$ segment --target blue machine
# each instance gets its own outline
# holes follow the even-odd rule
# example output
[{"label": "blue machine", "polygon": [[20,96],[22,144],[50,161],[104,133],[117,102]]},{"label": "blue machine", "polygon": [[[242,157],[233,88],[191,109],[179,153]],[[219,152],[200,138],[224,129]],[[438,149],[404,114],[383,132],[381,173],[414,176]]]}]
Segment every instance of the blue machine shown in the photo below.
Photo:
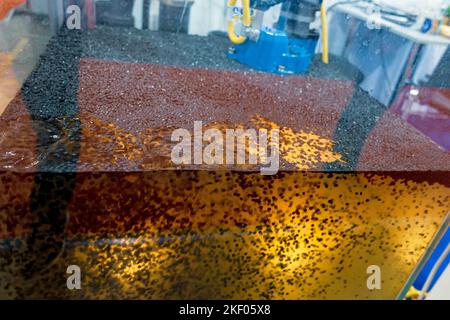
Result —
[{"label": "blue machine", "polygon": [[[442,238],[439,242],[435,249],[431,254],[430,258],[426,262],[423,268],[418,275],[414,283],[414,287],[419,290],[422,289],[432,269],[441,255],[444,254],[445,249],[450,243],[450,228],[447,228],[446,232]],[[429,289],[433,287],[436,282],[450,263],[450,255],[447,255],[440,267],[438,269],[430,284],[430,288]]]},{"label": "blue machine", "polygon": [[249,41],[239,45],[235,45],[233,49],[227,56],[249,66],[254,69],[279,74],[297,74],[306,73],[313,58],[318,39],[312,39],[290,38],[284,31],[280,31],[273,29],[265,28],[260,31],[260,35],[257,42]]},{"label": "blue machine", "polygon": [[263,27],[258,32],[258,36],[256,40],[249,39],[241,44],[235,44],[229,51],[228,56],[256,70],[279,74],[300,74],[305,73],[308,69],[314,56],[319,36],[310,30],[310,23],[315,19],[315,14],[320,8],[321,1],[309,0],[254,0],[252,3],[252,8],[265,11],[272,6],[277,4],[283,2],[280,18],[274,27]]}]

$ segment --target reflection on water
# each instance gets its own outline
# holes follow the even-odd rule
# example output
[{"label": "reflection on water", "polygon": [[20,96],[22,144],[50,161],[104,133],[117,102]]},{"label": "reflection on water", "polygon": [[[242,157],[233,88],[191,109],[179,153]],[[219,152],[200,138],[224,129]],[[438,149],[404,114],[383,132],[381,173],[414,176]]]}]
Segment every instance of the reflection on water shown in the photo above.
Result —
[{"label": "reflection on water", "polygon": [[[134,134],[123,129],[112,123],[107,123],[89,114],[84,114],[81,124],[82,132],[82,138],[80,143],[75,137],[78,129],[79,118],[72,116],[40,120],[36,119],[32,120],[26,115],[7,117],[2,118],[2,130],[0,134],[1,151],[0,158],[0,168],[6,169],[27,170],[39,168],[40,162],[56,161],[59,154],[58,149],[62,149],[70,155],[81,149],[79,156],[79,169],[84,170],[110,170],[112,165],[115,168],[125,167],[143,170],[170,168],[175,168],[170,159],[172,147],[176,144],[171,141],[172,132],[178,128],[172,127],[149,128]],[[255,115],[252,120],[253,127],[237,124],[213,122],[204,126],[203,130],[219,129],[225,137],[227,129],[241,130],[254,129],[276,129],[280,130],[279,151],[282,160],[296,170],[305,170],[318,168],[322,163],[342,162],[341,155],[333,150],[334,142],[311,132],[297,131]],[[252,146],[247,142],[245,146],[247,154],[258,153],[259,143],[253,151]],[[236,166],[236,169],[255,169],[255,165],[247,164]],[[36,136],[44,137],[35,148],[29,148],[37,144]],[[212,165],[209,169],[225,168],[221,165]],[[232,150],[225,150],[224,157],[228,152],[237,153],[236,147]]]}]

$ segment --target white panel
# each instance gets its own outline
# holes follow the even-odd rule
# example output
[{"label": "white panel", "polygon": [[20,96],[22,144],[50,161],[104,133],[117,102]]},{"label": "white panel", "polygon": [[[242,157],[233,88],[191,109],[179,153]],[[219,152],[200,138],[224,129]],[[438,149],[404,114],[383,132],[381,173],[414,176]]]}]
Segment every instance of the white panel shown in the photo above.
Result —
[{"label": "white panel", "polygon": [[450,265],[447,266],[447,267],[433,287],[429,293],[427,297],[427,300],[450,300]]}]

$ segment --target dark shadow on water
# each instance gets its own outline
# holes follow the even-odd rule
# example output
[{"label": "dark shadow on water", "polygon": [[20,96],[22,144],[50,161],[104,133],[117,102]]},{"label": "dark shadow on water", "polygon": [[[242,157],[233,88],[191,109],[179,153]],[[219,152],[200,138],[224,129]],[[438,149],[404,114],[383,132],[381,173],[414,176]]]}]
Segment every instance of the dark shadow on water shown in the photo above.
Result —
[{"label": "dark shadow on water", "polygon": [[81,51],[81,31],[72,31],[62,28],[58,35],[51,40],[46,51],[41,57],[39,63],[22,87],[21,94],[32,119],[33,127],[37,135],[36,152],[40,161],[35,178],[35,182],[30,201],[30,209],[33,215],[32,233],[26,242],[28,261],[23,268],[23,275],[27,278],[32,276],[46,268],[59,254],[63,250],[65,227],[67,221],[66,210],[75,186],[76,166],[79,155],[81,136],[81,125],[78,115],[77,95],[79,84],[78,76]]}]

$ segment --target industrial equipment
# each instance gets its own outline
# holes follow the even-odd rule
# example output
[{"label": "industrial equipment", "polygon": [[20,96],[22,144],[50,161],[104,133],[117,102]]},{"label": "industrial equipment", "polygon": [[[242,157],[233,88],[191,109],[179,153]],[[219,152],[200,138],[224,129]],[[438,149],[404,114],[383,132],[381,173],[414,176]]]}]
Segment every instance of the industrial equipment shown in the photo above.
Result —
[{"label": "industrial equipment", "polygon": [[[286,74],[303,73],[307,70],[314,55],[319,37],[318,30],[312,27],[313,22],[317,20],[317,15],[321,8],[322,0],[242,0],[243,7],[241,10],[236,6],[237,0],[230,0],[229,5],[232,9],[228,26],[229,39],[235,44],[230,50],[229,56],[234,59],[255,69],[280,74]],[[271,19],[265,19],[265,15],[276,5],[281,5],[278,18],[271,26],[266,23]]]},{"label": "industrial equipment", "polygon": [[406,1],[399,3],[390,3],[393,1],[345,1],[297,0],[241,0],[242,8],[237,6],[237,0],[229,0],[230,11],[228,25],[228,34],[233,46],[229,52],[229,57],[236,60],[257,70],[281,74],[299,74],[306,72],[315,53],[319,37],[322,39],[322,61],[328,64],[328,30],[327,15],[333,8],[338,8],[347,15],[357,17],[365,21],[369,29],[383,27],[406,38],[416,41],[444,44],[449,42],[444,37],[449,34],[448,15],[448,1],[435,0],[424,6],[422,10],[415,7],[413,1]]}]

